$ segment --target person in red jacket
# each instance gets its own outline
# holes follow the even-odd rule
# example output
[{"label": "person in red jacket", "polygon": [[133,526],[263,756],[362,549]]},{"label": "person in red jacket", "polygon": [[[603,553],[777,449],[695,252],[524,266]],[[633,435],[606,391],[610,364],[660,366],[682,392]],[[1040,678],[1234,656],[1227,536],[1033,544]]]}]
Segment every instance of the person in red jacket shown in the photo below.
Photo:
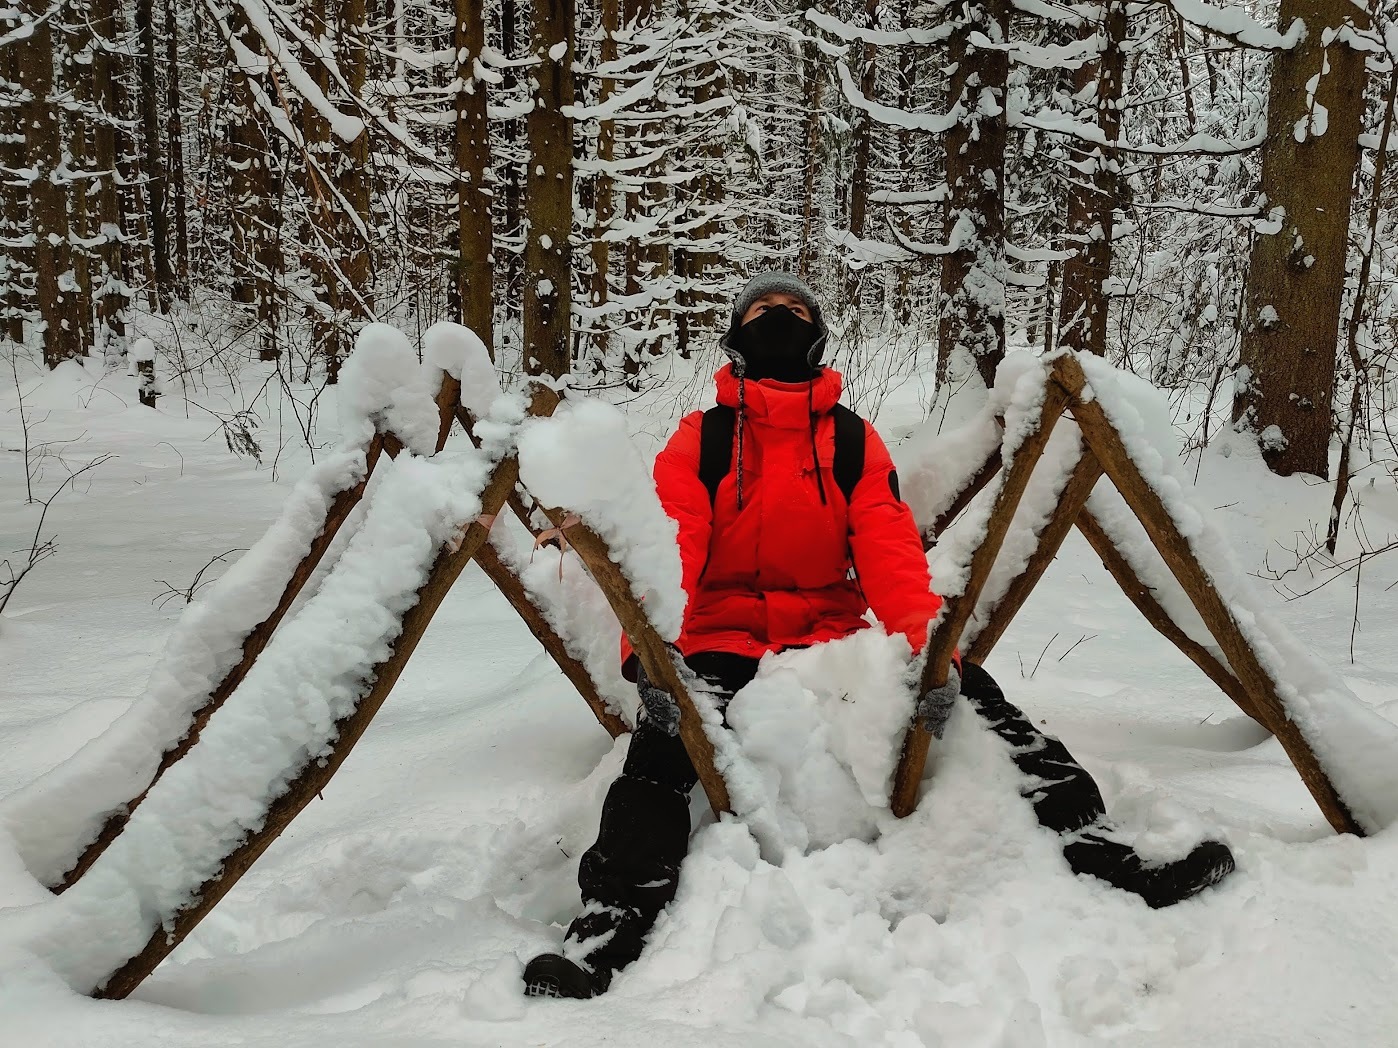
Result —
[{"label": "person in red jacket", "polygon": [[[717,478],[705,475],[705,412],[690,413],[656,459],[653,476],[663,509],[676,521],[687,609],[677,647],[690,669],[708,684],[721,707],[755,676],[762,655],[844,637],[869,626],[868,612],[920,652],[941,602],[933,590],[918,528],[900,493],[892,458],[874,428],[838,405],[843,377],[821,363],[828,333],[812,289],[789,273],[757,275],[738,296],[723,347],[731,359],[716,375],[717,402],[731,411],[731,435],[722,446],[727,467]],[[654,920],[675,895],[689,836],[689,794],[698,780],[678,733],[679,711],[671,696],[648,680],[623,641],[624,670],[636,682],[643,705],[622,772],[606,794],[597,841],[582,857],[578,876],[585,907],[568,929],[562,954],[547,953],[531,959],[523,974],[528,995],[588,998],[606,990],[614,974],[639,956]],[[918,711],[938,735],[953,700],[960,694],[1009,747],[1041,825],[1062,834],[1069,866],[1141,895],[1153,906],[1168,905],[1214,883],[1233,868],[1226,846],[1207,841],[1178,863],[1148,866],[1128,847],[1111,839],[1099,788],[1059,741],[1039,732],[982,668],[966,663],[938,693],[920,697]],[[862,461],[853,477],[840,477],[839,411],[862,439]]]}]

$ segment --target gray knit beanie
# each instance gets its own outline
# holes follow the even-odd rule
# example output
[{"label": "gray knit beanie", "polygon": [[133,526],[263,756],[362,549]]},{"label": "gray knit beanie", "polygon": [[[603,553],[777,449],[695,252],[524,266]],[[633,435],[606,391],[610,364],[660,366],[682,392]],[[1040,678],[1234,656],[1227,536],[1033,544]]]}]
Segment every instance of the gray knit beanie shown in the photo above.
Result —
[{"label": "gray knit beanie", "polygon": [[721,341],[722,349],[737,362],[742,358],[733,347],[732,339],[741,326],[744,313],[762,296],[773,293],[787,294],[800,299],[811,312],[811,318],[819,333],[809,352],[809,362],[813,367],[820,363],[828,338],[828,331],[815,293],[807,283],[794,274],[782,271],[769,271],[753,276],[739,293],[734,302],[729,329]]}]

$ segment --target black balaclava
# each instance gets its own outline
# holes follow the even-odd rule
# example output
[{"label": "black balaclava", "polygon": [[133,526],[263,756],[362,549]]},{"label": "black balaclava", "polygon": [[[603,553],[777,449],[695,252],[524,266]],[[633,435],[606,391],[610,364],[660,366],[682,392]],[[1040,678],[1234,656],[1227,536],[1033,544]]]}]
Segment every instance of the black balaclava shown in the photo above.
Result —
[{"label": "black balaclava", "polygon": [[[769,366],[758,363],[756,358],[766,356],[769,349],[777,348],[777,355],[787,361],[786,365],[777,364],[783,374],[796,376],[785,381],[806,382],[818,372],[829,334],[816,295],[807,283],[794,274],[778,271],[765,271],[751,278],[734,299],[728,330],[721,341],[721,347],[732,358],[736,377],[780,379]],[[789,295],[805,303],[816,335],[807,342],[806,367],[798,369],[793,346],[799,347],[803,335],[795,335],[791,329],[782,330],[787,323],[774,318],[766,322],[775,326],[770,332],[774,337],[770,339],[759,337],[769,330],[764,325],[749,332],[743,320],[751,306],[765,295],[775,293]],[[756,325],[775,310],[769,310],[752,321]],[[792,326],[800,332],[804,327]],[[800,317],[793,317],[801,324]]]},{"label": "black balaclava", "polygon": [[[814,292],[801,278],[789,273],[771,271],[753,276],[734,301],[729,330],[720,343],[731,359],[738,382],[736,496],[739,511],[744,507],[743,474],[745,445],[746,381],[768,379],[792,383],[807,383],[812,461],[822,504],[828,502],[817,454],[817,428],[819,419],[814,406],[814,379],[819,372],[829,334]],[[809,310],[813,321],[805,321],[786,306],[772,306],[744,325],[742,319],[750,307],[759,299],[775,292],[798,298]]]},{"label": "black balaclava", "polygon": [[810,359],[810,352],[820,334],[816,325],[802,318],[785,305],[777,305],[769,308],[739,328],[730,339],[730,343],[746,363],[744,377],[751,380],[772,379],[783,382],[796,383],[810,381],[818,368]]}]

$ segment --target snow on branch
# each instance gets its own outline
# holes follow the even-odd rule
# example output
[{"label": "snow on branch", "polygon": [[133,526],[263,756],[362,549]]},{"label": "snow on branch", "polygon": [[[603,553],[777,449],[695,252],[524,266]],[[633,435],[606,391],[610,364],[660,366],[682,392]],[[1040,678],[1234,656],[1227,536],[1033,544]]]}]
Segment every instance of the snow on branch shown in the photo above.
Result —
[{"label": "snow on branch", "polygon": [[1228,156],[1250,152],[1260,148],[1265,140],[1265,132],[1242,142],[1225,140],[1204,132],[1199,132],[1174,145],[1138,144],[1119,140],[1109,141],[1099,126],[1081,121],[1070,115],[1050,108],[1035,114],[1022,114],[1017,120],[1018,125],[1056,134],[1064,135],[1120,152],[1157,156],[1196,155]]},{"label": "snow on branch", "polygon": [[872,265],[907,262],[915,258],[918,253],[901,247],[876,240],[861,238],[849,230],[827,225],[826,234],[831,244],[842,250],[845,262],[854,271]]},{"label": "snow on branch", "polygon": [[1214,7],[1200,0],[1165,0],[1169,7],[1186,22],[1225,38],[1243,47],[1271,51],[1292,49],[1303,39],[1305,32],[1304,22],[1298,18],[1293,21],[1286,33],[1282,34],[1255,21],[1244,7],[1233,5]]},{"label": "snow on branch", "polygon": [[896,31],[881,30],[853,25],[812,8],[803,12],[806,21],[823,31],[848,43],[857,42],[882,46],[902,46],[906,45],[927,46],[938,45],[950,38],[957,24],[954,20],[948,20],[931,29],[908,29]]},{"label": "snow on branch", "polygon": [[890,127],[929,132],[935,134],[944,134],[957,124],[964,114],[960,107],[956,107],[949,113],[940,115],[912,113],[883,105],[865,97],[853,78],[847,65],[842,59],[837,66],[843,92],[850,104],[868,114],[873,120]]}]

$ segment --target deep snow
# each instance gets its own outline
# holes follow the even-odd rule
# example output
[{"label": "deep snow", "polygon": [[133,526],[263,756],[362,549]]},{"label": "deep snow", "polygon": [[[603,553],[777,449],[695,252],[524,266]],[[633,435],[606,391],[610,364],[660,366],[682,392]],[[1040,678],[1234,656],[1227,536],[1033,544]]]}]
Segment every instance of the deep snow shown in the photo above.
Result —
[{"label": "deep snow", "polygon": [[[887,728],[879,673],[849,667],[831,679],[830,651],[777,661],[732,713],[752,758],[789,759],[783,728],[807,747],[771,805],[790,847],[774,866],[741,823],[704,821],[672,910],[660,921],[648,952],[599,1002],[526,1002],[517,995],[520,958],[555,943],[577,903],[576,858],[591,840],[601,796],[623,757],[479,571],[465,573],[373,727],[335,780],[131,1001],[98,1003],[75,994],[44,964],[21,956],[3,932],[46,894],[0,838],[0,1022],[13,1045],[654,1045],[1187,1045],[1395,1044],[1398,1004],[1391,992],[1398,941],[1398,839],[1391,828],[1366,841],[1333,836],[1281,752],[1140,618],[1075,535],[987,666],[1017,701],[1071,746],[1098,777],[1113,813],[1151,851],[1167,855],[1204,833],[1220,833],[1238,853],[1240,871],[1221,888],[1167,912],[1071,874],[1016,792],[1011,766],[969,716],[955,717],[919,812],[897,825],[858,806],[888,763],[862,741]],[[61,549],[26,580],[0,622],[1,805],[72,755],[140,695],[181,609],[153,603],[164,579],[181,586],[213,555],[252,543],[275,517],[307,458],[288,446],[275,483],[167,397],[155,413],[135,405],[134,379],[103,379],[69,364],[52,376],[21,372],[39,439],[82,438],[62,452],[75,465],[108,451],[116,455],[55,502],[48,524]],[[1398,720],[1397,555],[1365,564],[1353,664],[1349,660],[1354,574],[1295,602],[1256,582],[1259,602],[1388,720]],[[1243,443],[1224,440],[1204,458],[1196,493],[1246,569],[1257,571],[1328,513],[1328,488],[1267,476]],[[0,546],[27,546],[36,511],[25,505],[14,390],[0,394]],[[628,420],[648,455],[688,402],[662,395],[628,406]],[[1389,480],[1359,487],[1371,541],[1398,530],[1398,499]],[[891,440],[904,436],[920,414],[910,395],[892,397],[877,421]],[[828,815],[801,842],[791,813]],[[50,459],[38,486],[46,494],[64,474]],[[84,952],[81,929],[48,957]],[[871,719],[829,729],[869,702]],[[530,569],[557,579],[551,552]]]}]

